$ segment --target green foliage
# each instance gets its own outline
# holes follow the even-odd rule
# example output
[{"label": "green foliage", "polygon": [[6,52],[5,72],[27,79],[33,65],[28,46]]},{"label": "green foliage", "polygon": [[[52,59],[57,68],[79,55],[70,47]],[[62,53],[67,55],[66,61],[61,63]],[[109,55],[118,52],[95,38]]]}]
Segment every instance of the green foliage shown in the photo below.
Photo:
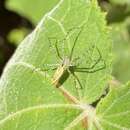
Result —
[{"label": "green foliage", "polygon": [[111,25],[112,29],[112,36],[114,44],[114,51],[113,51],[115,55],[115,62],[113,68],[113,75],[120,81],[125,83],[126,82],[130,80],[130,70],[129,72],[130,61],[129,59],[130,55],[129,50],[130,52],[130,34],[129,30],[130,26],[129,21],[130,23],[130,18],[127,18],[124,22],[120,23],[116,23]]},{"label": "green foliage", "polygon": [[129,130],[130,128],[130,123],[129,125],[130,119],[130,110],[129,112],[130,104],[130,83],[124,86],[116,87],[112,87],[109,94],[108,94],[106,98],[103,99],[100,103],[97,108],[97,111],[98,119],[101,124],[101,128],[105,130],[122,130],[124,129]]},{"label": "green foliage", "polygon": [[22,129],[31,130],[35,129],[42,130],[47,130],[51,129],[56,130],[61,130],[68,126],[70,122],[74,120],[74,118],[78,115],[80,111],[78,107],[79,106],[65,105],[40,105],[42,106],[37,106],[24,109],[6,117],[1,123],[0,121],[0,130],[24,130]]},{"label": "green foliage", "polygon": [[[38,4],[40,9],[44,10],[42,15],[44,15],[41,21],[32,33],[24,39],[7,65],[1,78],[0,83],[0,130],[31,130],[35,129],[40,130],[51,130],[49,129],[58,130],[85,130],[83,129],[92,130],[123,130],[121,129],[129,130],[130,113],[129,112],[130,104],[128,99],[130,98],[130,85],[128,84],[123,86],[111,87],[107,95],[104,92],[111,76],[112,64],[112,43],[108,28],[105,21],[105,14],[101,12],[96,0],[89,1],[83,0],[61,0],[50,12],[45,15],[56,3],[54,1],[47,4],[44,9],[43,4]],[[104,68],[98,71],[91,73],[82,73],[77,72],[75,73],[78,77],[83,87],[82,90],[77,82],[75,84],[75,79],[71,74],[68,78],[58,89],[52,83],[52,78],[55,72],[56,71],[50,70],[57,64],[61,64],[56,52],[55,44],[57,39],[57,47],[61,56],[69,57],[76,38],[78,38],[74,48],[73,58],[78,58],[79,68],[92,66],[99,58],[101,52],[101,58],[93,69],[97,69],[103,66]],[[40,18],[42,14],[39,13],[33,17],[32,15],[35,11],[33,5],[29,14],[27,15],[36,23]],[[91,104],[102,98],[100,97],[105,94],[105,96],[98,104],[95,109]],[[22,5],[14,0],[17,8],[23,7],[27,1],[23,1]],[[117,42],[118,38],[114,37],[119,34],[113,30],[113,39]],[[112,29],[114,30],[115,26],[114,24]],[[73,102],[73,103],[70,103],[70,98]],[[126,119],[122,120],[125,115]],[[44,69],[48,69],[45,73]],[[77,104],[73,104],[76,100]],[[77,34],[81,31],[80,35]],[[27,6],[25,10],[29,8]]]},{"label": "green foliage", "polygon": [[59,1],[60,0],[32,0],[34,1],[26,0],[8,0],[6,5],[8,9],[9,8],[11,10],[13,10],[26,17],[31,20],[34,24],[37,24],[41,18],[55,6]]},{"label": "green foliage", "polygon": [[128,0],[108,0],[111,2],[115,4],[130,4],[130,1]]},{"label": "green foliage", "polygon": [[8,40],[12,43],[16,44],[16,45],[20,43],[25,37],[29,32],[27,31],[30,31],[24,28],[18,28],[20,29],[15,29],[10,32],[8,36]]}]

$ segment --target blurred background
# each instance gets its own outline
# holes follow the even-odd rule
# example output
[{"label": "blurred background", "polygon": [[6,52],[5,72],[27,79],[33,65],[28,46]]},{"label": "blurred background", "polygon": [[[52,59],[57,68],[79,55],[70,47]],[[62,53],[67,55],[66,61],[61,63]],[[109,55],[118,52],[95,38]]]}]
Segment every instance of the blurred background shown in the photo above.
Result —
[{"label": "blurred background", "polygon": [[[20,43],[35,27],[40,20],[44,15],[46,13],[52,9],[59,1],[60,0],[0,0],[0,76],[2,73],[3,69],[10,58]],[[102,10],[102,11],[107,12],[106,18],[107,22],[107,23],[111,28],[112,29],[111,34],[113,41],[114,64],[113,67],[113,76],[119,81],[123,83],[127,82],[130,78],[130,0],[98,0],[100,6]]]}]

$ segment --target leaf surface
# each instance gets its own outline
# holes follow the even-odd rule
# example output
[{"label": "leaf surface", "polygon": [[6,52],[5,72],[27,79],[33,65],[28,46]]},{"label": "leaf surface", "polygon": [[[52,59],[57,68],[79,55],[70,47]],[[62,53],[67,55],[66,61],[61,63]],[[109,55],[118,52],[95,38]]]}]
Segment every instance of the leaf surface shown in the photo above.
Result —
[{"label": "leaf surface", "polygon": [[116,78],[117,79],[122,82],[124,83],[128,81],[129,81],[130,77],[130,73],[129,69],[128,69],[130,65],[130,59],[129,61],[130,53],[129,55],[130,46],[129,44],[130,40],[130,36],[129,29],[130,23],[129,25],[130,20],[128,17],[124,22],[120,23],[111,24],[112,30],[112,36],[114,48],[115,61],[113,62],[115,62],[113,68],[113,74]]},{"label": "leaf surface", "polygon": [[130,4],[130,1],[128,0],[111,0],[109,1],[115,4]]},{"label": "leaf surface", "polygon": [[100,103],[97,108],[97,119],[102,129],[103,130],[121,130],[129,130],[130,128],[130,123],[129,125],[130,119],[130,83],[127,83],[129,84],[119,87],[115,88],[113,87],[107,97],[103,99]]},{"label": "leaf surface", "polygon": [[[112,44],[109,35],[109,30],[106,26],[104,13],[102,13],[95,0],[90,1],[82,0],[61,0],[50,12],[46,14],[33,32],[29,36],[24,39],[7,65],[4,71],[0,81],[0,98],[1,100],[0,105],[1,121],[2,129],[7,129],[6,125],[3,125],[3,120],[7,120],[7,126],[10,126],[12,121],[16,127],[12,125],[12,130],[16,129],[20,127],[16,121],[25,123],[25,129],[31,127],[26,124],[28,120],[35,119],[35,113],[39,110],[38,106],[41,105],[48,105],[48,104],[52,106],[56,103],[55,107],[60,104],[66,104],[70,103],[66,97],[66,95],[61,94],[60,88],[62,88],[66,91],[81,104],[79,109],[84,112],[84,108],[86,113],[77,114],[76,108],[73,115],[69,117],[64,116],[65,111],[54,112],[53,108],[56,109],[54,107],[46,111],[40,109],[40,115],[43,115],[43,119],[47,124],[41,127],[49,128],[50,120],[54,118],[55,120],[55,116],[60,115],[59,121],[62,125],[63,120],[68,120],[67,124],[65,124],[67,129],[80,129],[78,128],[84,129],[84,122],[81,126],[80,122],[85,118],[86,114],[90,114],[90,119],[94,112],[92,108],[87,107],[87,104],[90,104],[97,100],[103,93],[105,89],[110,76],[111,70],[111,63],[112,59],[111,52],[111,48]],[[73,75],[69,75],[68,79],[63,83],[63,86],[58,89],[52,84],[52,78],[55,72],[53,69],[56,65],[60,66],[65,60],[66,62],[65,58],[69,59],[71,54],[72,53],[72,59],[71,63],[74,59],[78,59],[78,61],[73,63],[73,65],[79,68],[92,68],[86,71],[92,71],[92,73],[75,72],[79,79],[82,86],[82,90]],[[62,63],[57,54],[57,50],[55,46],[56,45],[63,60]],[[19,119],[19,111],[24,111]],[[8,116],[12,113],[11,117],[14,117],[14,121]],[[45,112],[49,116],[44,116]],[[31,124],[35,124],[32,120]],[[54,129],[58,129],[57,125]],[[100,68],[103,68],[98,71],[96,71]],[[51,110],[54,115],[51,115]],[[24,129],[24,125],[22,127],[21,129]],[[71,51],[74,46],[73,52]],[[56,75],[58,77],[60,73]],[[42,123],[38,124],[42,126]],[[72,107],[71,105],[67,107]],[[36,108],[35,110],[32,108]],[[25,111],[29,109],[29,111]]]},{"label": "leaf surface", "polygon": [[34,1],[30,0],[8,0],[6,3],[7,8],[9,8],[11,10],[15,11],[31,20],[34,24],[37,24],[41,19],[43,16],[44,15],[52,9],[59,1],[60,0],[32,0]]},{"label": "leaf surface", "polygon": [[[68,126],[70,122],[74,120],[75,116],[77,116],[78,115],[80,111],[78,107],[73,105],[74,106],[70,105],[40,105],[42,106],[37,106],[29,108],[24,109],[8,116],[3,120],[0,123],[0,130],[21,130],[25,129],[32,130],[36,129],[41,130],[47,130],[51,129],[56,130],[60,130],[64,129]],[[80,127],[78,128],[81,128],[81,124],[80,122]],[[48,123],[49,121],[49,125]]]}]

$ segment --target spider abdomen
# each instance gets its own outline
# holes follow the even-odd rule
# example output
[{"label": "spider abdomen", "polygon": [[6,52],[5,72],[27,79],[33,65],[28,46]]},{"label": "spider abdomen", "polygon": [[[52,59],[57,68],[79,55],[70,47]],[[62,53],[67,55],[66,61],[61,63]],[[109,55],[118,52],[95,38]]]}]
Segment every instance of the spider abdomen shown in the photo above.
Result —
[{"label": "spider abdomen", "polygon": [[57,88],[61,86],[67,79],[69,77],[69,73],[67,69],[65,68],[63,67],[65,66],[62,66],[58,67],[52,79],[52,84],[54,84]]}]

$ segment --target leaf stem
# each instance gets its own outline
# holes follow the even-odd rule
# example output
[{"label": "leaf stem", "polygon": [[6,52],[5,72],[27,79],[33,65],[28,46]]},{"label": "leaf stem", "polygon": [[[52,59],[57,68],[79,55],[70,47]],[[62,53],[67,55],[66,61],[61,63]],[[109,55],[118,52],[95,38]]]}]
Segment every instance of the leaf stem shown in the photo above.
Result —
[{"label": "leaf stem", "polygon": [[58,88],[67,99],[71,102],[75,104],[80,104],[80,101],[66,90],[63,86],[61,86]]},{"label": "leaf stem", "polygon": [[[81,104],[79,100],[71,94],[62,86],[61,86],[58,88],[69,101],[75,104]],[[87,116],[83,118],[85,119],[82,120],[82,124],[84,128],[87,128],[88,126],[88,121]]]}]

